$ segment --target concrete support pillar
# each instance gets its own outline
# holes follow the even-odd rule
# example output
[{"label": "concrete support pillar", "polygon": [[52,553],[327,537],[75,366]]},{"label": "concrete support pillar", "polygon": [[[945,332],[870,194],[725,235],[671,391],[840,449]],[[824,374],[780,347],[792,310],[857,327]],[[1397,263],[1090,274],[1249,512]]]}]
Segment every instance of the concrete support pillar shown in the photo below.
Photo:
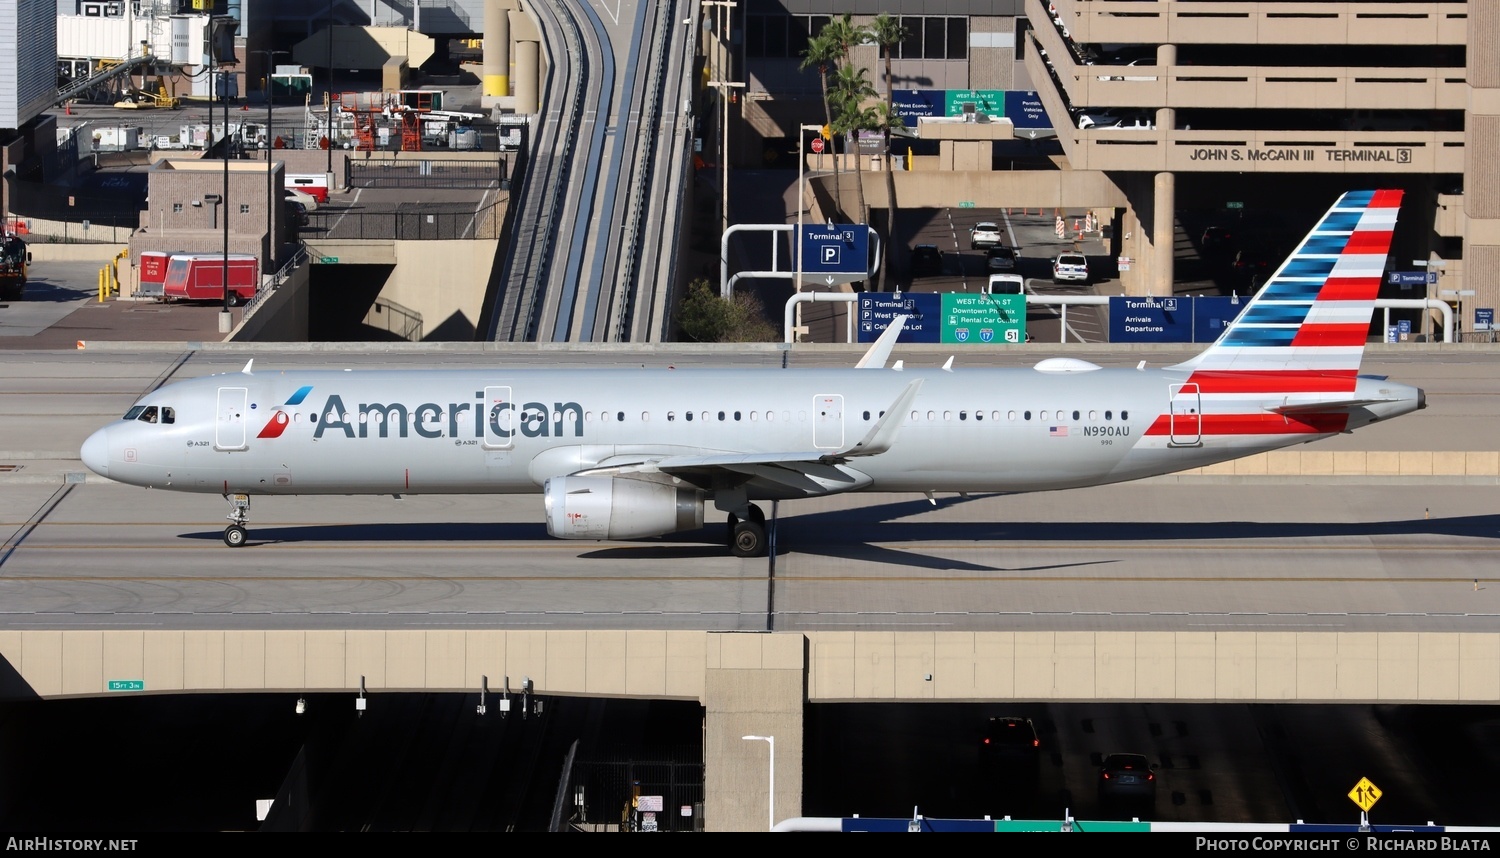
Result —
[{"label": "concrete support pillar", "polygon": [[1151,236],[1151,257],[1148,269],[1150,294],[1158,296],[1169,296],[1173,294],[1175,233],[1175,173],[1163,172],[1155,174],[1153,192],[1153,214]]},{"label": "concrete support pillar", "polygon": [[[1157,129],[1170,130],[1176,129],[1175,108],[1165,107],[1157,109],[1155,121]],[[1161,67],[1166,68],[1176,64],[1177,52],[1176,45],[1160,45],[1157,50],[1156,64]]]},{"label": "concrete support pillar", "polygon": [[510,34],[509,13],[504,7],[501,0],[485,0],[483,30],[483,96],[508,96],[512,94],[510,90]]},{"label": "concrete support pillar", "polygon": [[[704,824],[709,832],[764,832],[774,822],[802,816],[803,750],[807,660],[805,640],[801,635],[724,635],[709,635],[710,655],[704,690]],[[769,755],[774,747],[774,804],[769,790],[773,761]],[[744,736],[771,737],[774,743],[759,739],[745,740]]]},{"label": "concrete support pillar", "polygon": [[516,104],[516,112],[520,114],[535,114],[539,109],[540,48],[538,42],[529,40],[516,42],[516,86],[515,90]]}]

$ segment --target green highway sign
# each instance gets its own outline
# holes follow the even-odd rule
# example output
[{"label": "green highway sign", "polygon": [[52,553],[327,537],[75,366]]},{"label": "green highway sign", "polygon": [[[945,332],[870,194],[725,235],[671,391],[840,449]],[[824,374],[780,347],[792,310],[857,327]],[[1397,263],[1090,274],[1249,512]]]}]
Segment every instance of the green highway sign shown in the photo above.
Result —
[{"label": "green highway sign", "polygon": [[968,209],[977,207],[975,201],[960,201],[958,205],[961,208]]},{"label": "green highway sign", "polygon": [[318,259],[321,264],[335,264],[339,263],[339,257],[333,256],[323,256]]},{"label": "green highway sign", "polygon": [[108,691],[143,691],[145,687],[143,680],[109,680],[108,685]]},{"label": "green highway sign", "polygon": [[955,293],[943,293],[942,298],[942,318],[940,342],[950,344],[966,344],[1021,343],[1025,341],[1026,299],[1024,295],[998,295]]},{"label": "green highway sign", "polygon": [[1245,207],[1242,201],[1230,201],[1226,203],[1226,209],[1235,210],[1241,210]]}]

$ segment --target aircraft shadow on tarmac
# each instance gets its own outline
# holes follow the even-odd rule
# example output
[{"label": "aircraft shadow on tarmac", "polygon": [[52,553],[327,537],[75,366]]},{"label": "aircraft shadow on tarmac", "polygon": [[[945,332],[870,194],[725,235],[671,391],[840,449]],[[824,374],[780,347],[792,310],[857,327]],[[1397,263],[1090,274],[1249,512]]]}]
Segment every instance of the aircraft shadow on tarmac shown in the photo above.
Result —
[{"label": "aircraft shadow on tarmac", "polygon": [[[1072,543],[1107,542],[1125,544],[1154,542],[1260,540],[1321,540],[1340,537],[1394,537],[1415,535],[1500,539],[1500,514],[1364,522],[1148,521],[1081,522],[1032,521],[976,522],[902,521],[934,509],[926,499],[803,515],[777,516],[773,536],[777,555],[804,554],[851,558],[925,568],[982,571],[1003,571],[996,567],[892,549],[885,545],[931,542],[993,543],[1000,549],[1009,541]],[[248,546],[310,542],[439,542],[550,541],[543,523],[438,522],[434,523],[367,523],[252,527]],[[720,556],[726,542],[723,523],[715,522],[704,527],[620,546],[582,552],[579,557],[598,560],[689,559]],[[180,534],[186,540],[219,541],[222,531],[199,531]],[[974,502],[982,496],[941,500],[943,506]],[[1072,565],[1091,565],[1112,562],[1105,560]]]}]

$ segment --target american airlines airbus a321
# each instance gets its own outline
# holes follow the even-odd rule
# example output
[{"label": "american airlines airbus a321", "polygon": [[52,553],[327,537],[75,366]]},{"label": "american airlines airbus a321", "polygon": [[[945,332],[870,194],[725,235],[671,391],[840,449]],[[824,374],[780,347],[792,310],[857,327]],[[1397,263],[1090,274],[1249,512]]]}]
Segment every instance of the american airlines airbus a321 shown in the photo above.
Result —
[{"label": "american airlines airbus a321", "polygon": [[900,325],[888,330],[853,369],[561,370],[444,370],[253,373],[252,368],[175,383],[150,393],[83,444],[80,458],[94,472],[119,482],[159,489],[222,494],[232,506],[223,540],[231,547],[245,544],[250,496],[307,494],[540,493],[552,536],[596,540],[652,537],[702,528],[706,502],[728,515],[728,543],[736,556],[754,557],[768,552],[763,502],[849,492],[1033,492],[1115,483],[1191,469],[1332,436],[1426,407],[1422,389],[1358,373],[1402,195],[1400,190],[1346,192],[1214,343],[1186,362],[1158,369],[1104,368],[1070,357],[1043,360],[1031,368],[913,369],[886,365]]}]

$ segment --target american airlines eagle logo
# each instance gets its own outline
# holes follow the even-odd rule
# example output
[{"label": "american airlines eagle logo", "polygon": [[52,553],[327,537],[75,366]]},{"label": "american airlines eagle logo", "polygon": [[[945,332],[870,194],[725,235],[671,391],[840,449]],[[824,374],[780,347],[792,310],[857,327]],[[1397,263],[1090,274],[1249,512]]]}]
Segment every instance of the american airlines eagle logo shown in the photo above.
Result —
[{"label": "american airlines eagle logo", "polygon": [[285,406],[295,406],[301,404],[312,390],[312,386],[307,385],[299,388],[283,405],[276,408],[268,421],[258,433],[257,438],[268,439],[277,438],[281,436],[290,422],[287,412],[283,410]]}]

